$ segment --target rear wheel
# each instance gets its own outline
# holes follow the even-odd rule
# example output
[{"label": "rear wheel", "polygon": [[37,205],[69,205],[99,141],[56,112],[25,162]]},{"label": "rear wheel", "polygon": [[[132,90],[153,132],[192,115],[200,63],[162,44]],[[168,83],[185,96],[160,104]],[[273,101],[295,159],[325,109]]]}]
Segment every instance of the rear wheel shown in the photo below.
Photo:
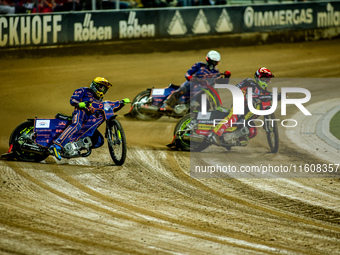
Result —
[{"label": "rear wheel", "polygon": [[134,117],[135,117],[140,120],[155,120],[159,119],[162,115],[158,113],[146,113],[141,111],[140,109],[141,105],[143,105],[146,103],[150,96],[150,90],[146,90],[138,94],[134,99],[132,103],[133,107],[132,112]]},{"label": "rear wheel", "polygon": [[34,130],[34,121],[32,120],[27,120],[15,128],[10,137],[9,142],[9,146],[13,145],[12,151],[13,151],[17,160],[33,162],[39,162],[47,158],[49,154],[40,154],[32,152],[23,151],[19,145],[25,142],[28,143],[34,143],[33,139],[32,141],[32,137]]},{"label": "rear wheel", "polygon": [[265,128],[267,136],[267,140],[272,153],[276,153],[278,151],[279,145],[279,139],[278,126],[276,121],[274,121],[275,117],[275,114],[273,113],[270,115],[264,116],[265,120]]},{"label": "rear wheel", "polygon": [[109,121],[107,125],[107,138],[109,151],[112,159],[116,165],[123,165],[125,161],[126,157],[127,150],[125,133],[121,124],[118,120],[114,119],[110,121]]},{"label": "rear wheel", "polygon": [[177,147],[182,150],[187,151],[201,151],[205,149],[209,146],[209,144],[205,142],[196,142],[190,141],[190,137],[192,134],[193,130],[192,126],[196,125],[196,121],[193,114],[187,114],[178,122],[174,130],[174,135],[178,134],[177,135],[177,139],[175,140],[176,146]]}]

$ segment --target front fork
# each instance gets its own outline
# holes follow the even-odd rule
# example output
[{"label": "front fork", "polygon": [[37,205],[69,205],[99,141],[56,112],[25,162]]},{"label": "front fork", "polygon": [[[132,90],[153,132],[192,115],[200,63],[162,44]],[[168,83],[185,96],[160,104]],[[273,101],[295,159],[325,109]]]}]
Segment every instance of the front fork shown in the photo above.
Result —
[{"label": "front fork", "polygon": [[[268,133],[273,132],[273,124],[274,126],[273,119],[270,117],[264,116],[264,128],[267,134]],[[271,120],[273,121],[270,121]]]},{"label": "front fork", "polygon": [[[116,145],[120,145],[121,143],[121,134],[119,130],[118,129],[114,129],[114,133],[111,131],[113,131],[112,128],[109,127],[113,126],[109,123],[111,121],[109,120],[106,121],[106,126],[105,137],[110,145],[112,146]],[[112,140],[113,136],[116,139]]]}]

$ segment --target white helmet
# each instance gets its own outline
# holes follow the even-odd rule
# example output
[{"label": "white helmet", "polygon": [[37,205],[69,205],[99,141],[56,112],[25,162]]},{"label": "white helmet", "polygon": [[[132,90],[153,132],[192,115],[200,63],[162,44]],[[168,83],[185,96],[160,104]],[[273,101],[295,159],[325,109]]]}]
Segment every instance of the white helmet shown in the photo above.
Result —
[{"label": "white helmet", "polygon": [[208,66],[209,69],[213,69],[219,62],[221,59],[220,55],[217,51],[213,50],[209,51],[206,57],[206,59]]}]

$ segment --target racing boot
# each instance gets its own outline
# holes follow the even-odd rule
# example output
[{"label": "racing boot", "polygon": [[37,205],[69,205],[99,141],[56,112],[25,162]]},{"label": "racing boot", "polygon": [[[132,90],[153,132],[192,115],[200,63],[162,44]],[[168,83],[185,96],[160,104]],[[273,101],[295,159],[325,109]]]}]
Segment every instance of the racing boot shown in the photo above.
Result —
[{"label": "racing boot", "polygon": [[249,137],[245,137],[247,138],[241,139],[239,141],[241,146],[246,146],[247,145],[249,141]]},{"label": "racing boot", "polygon": [[61,156],[60,153],[62,149],[61,146],[57,145],[58,144],[54,144],[50,146],[49,149],[49,150],[53,156],[59,160],[61,160]]}]

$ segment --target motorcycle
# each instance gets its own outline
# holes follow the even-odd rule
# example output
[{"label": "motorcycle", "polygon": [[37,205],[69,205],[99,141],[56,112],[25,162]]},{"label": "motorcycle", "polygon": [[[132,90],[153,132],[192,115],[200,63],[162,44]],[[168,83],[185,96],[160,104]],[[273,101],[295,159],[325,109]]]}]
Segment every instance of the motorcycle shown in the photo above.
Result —
[{"label": "motorcycle", "polygon": [[[191,113],[184,116],[175,126],[173,139],[171,143],[167,145],[169,148],[187,151],[201,151],[214,144],[207,139],[207,138],[218,123],[230,114],[230,109],[220,107],[212,111],[208,111],[206,115],[203,116],[201,112]],[[250,129],[255,127],[249,126],[250,120],[254,120],[259,116],[255,115],[248,120],[240,119],[235,123],[225,130],[219,138],[219,145],[229,150],[235,146],[246,146],[249,142]],[[266,133],[267,140],[272,153],[277,153],[279,146],[279,139],[278,126],[276,120],[277,120],[274,113],[268,115],[264,115],[263,127]],[[271,93],[264,95],[253,95],[253,100],[260,106],[260,110],[270,109],[272,97]]]},{"label": "motorcycle", "polygon": [[[189,92],[181,96],[174,107],[174,111],[165,111],[160,108],[164,103],[164,102],[171,93],[180,88],[179,85],[170,84],[168,87],[162,88],[149,88],[146,90],[141,92],[133,99],[131,109],[127,114],[123,115],[128,118],[135,118],[139,120],[157,120],[163,116],[167,116],[176,118],[180,118],[191,111],[197,111],[201,106],[200,100],[203,93],[207,93],[210,97],[208,103],[208,107],[212,107],[215,108],[222,104],[220,98],[214,87],[214,83],[207,81],[210,78],[206,79],[198,78],[194,77],[193,83],[194,83]],[[220,73],[221,77],[225,77],[224,81],[228,84],[230,73],[227,79],[224,73]]]},{"label": "motorcycle", "polygon": [[[93,149],[101,147],[104,143],[104,136],[99,132],[98,127],[106,121],[105,137],[107,140],[108,146],[111,157],[116,165],[121,165],[125,162],[127,150],[125,133],[121,124],[116,118],[115,112],[119,110],[125,105],[124,101],[104,101],[100,103],[91,102],[91,105],[96,117],[95,121],[90,121],[84,124],[82,128],[72,136],[72,141],[66,144],[60,153],[62,157],[67,159],[81,157],[86,157],[90,155]],[[54,140],[72,123],[72,117],[70,116],[58,113],[53,119],[40,119],[42,118],[29,119],[16,127],[12,133],[9,140],[9,151],[1,156],[1,159],[26,161],[33,162],[39,162],[45,159],[52,154],[48,148],[52,145]],[[90,129],[96,124],[99,126],[94,130]],[[88,131],[87,137],[82,136]]]}]

